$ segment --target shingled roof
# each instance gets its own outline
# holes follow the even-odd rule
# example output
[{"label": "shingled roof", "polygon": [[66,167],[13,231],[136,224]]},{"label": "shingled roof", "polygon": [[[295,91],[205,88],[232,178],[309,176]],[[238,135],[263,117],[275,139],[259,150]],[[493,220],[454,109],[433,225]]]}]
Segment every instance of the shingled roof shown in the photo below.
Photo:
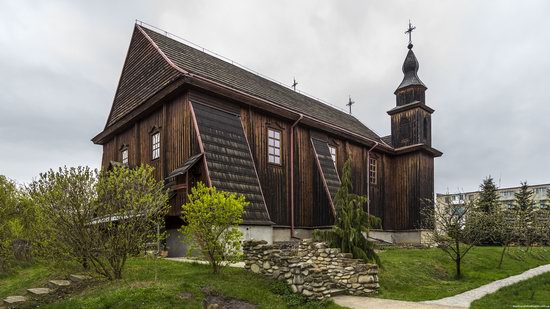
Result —
[{"label": "shingled roof", "polygon": [[[373,140],[380,141],[380,137],[353,116],[263,77],[209,54],[143,26],[137,25],[133,40],[138,40],[137,36],[143,35],[151,41],[160,52],[180,70],[194,74],[271,102],[318,120],[331,124]],[[119,108],[115,99],[112,112],[107,123],[107,128],[130,111],[127,105],[123,108]],[[172,71],[163,66],[163,69],[171,71],[166,78],[173,80]],[[135,108],[138,104],[132,102]],[[166,81],[161,84],[165,85]]]}]

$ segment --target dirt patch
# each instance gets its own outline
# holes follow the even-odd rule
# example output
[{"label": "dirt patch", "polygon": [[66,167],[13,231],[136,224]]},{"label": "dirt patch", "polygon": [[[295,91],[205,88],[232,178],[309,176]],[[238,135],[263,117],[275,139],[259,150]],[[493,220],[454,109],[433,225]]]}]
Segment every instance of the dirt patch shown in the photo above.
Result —
[{"label": "dirt patch", "polygon": [[203,308],[206,309],[258,309],[259,307],[244,301],[230,298],[227,297],[210,295],[211,296],[206,296],[203,302]]}]

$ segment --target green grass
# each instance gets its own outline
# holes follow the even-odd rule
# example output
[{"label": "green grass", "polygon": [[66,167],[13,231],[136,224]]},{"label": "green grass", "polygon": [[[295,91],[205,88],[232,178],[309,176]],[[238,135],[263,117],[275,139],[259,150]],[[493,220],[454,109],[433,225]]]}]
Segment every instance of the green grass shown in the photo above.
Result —
[{"label": "green grass", "polygon": [[519,248],[512,248],[505,258],[501,269],[497,268],[501,251],[501,247],[475,247],[466,255],[462,265],[463,278],[459,280],[454,280],[454,264],[444,252],[437,248],[423,249],[389,249],[379,254],[384,266],[379,275],[381,290],[378,297],[392,299],[418,301],[437,299],[458,294],[502,278],[517,274],[537,266],[550,263],[550,251],[546,248],[532,248],[528,254]]},{"label": "green grass", "polygon": [[494,293],[486,296],[472,303],[471,309],[492,308],[510,308],[522,306],[529,307],[546,307],[550,306],[550,273],[546,273],[501,289]]},{"label": "green grass", "polygon": [[4,274],[0,275],[0,300],[10,295],[24,295],[27,288],[40,287],[46,284],[48,280],[59,276],[63,276],[63,271],[56,271],[46,265],[40,264],[19,264],[8,274]]},{"label": "green grass", "polygon": [[[296,304],[292,308],[325,308],[330,309],[343,308],[330,302],[323,303],[315,302],[306,303],[302,296],[291,293],[286,285],[240,269],[230,268],[224,269],[220,275],[214,275],[208,266],[147,258],[133,258],[128,261],[124,274],[124,279],[114,282],[102,281],[64,299],[41,307],[46,308],[201,308],[206,289],[216,294],[243,300],[258,305],[262,308],[289,308],[288,304]],[[0,281],[1,290],[9,293],[21,287],[28,287],[48,277],[48,270],[42,266],[35,266],[22,270],[5,281]],[[4,282],[18,282],[13,287],[8,289],[4,287]],[[31,278],[19,278],[31,274],[36,274]]]}]

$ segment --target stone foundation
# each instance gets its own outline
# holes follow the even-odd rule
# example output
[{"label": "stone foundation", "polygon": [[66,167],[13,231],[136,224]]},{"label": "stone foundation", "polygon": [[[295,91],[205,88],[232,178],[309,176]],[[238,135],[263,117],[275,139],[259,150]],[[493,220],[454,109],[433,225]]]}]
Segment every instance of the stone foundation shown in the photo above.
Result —
[{"label": "stone foundation", "polygon": [[278,280],[286,281],[295,293],[300,293],[311,299],[319,300],[340,294],[344,294],[366,296],[377,292],[379,288],[378,277],[378,265],[370,264],[358,259],[353,259],[350,253],[340,253],[339,249],[327,247],[326,243],[306,241],[296,242],[277,243],[270,245],[265,241],[244,241],[243,250],[245,257],[245,269],[256,273],[260,273]]}]

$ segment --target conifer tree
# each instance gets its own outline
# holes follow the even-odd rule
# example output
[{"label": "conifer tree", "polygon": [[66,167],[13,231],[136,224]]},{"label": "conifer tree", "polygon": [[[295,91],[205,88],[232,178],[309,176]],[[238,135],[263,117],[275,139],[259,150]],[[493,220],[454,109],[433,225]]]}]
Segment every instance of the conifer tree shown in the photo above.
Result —
[{"label": "conifer tree", "polygon": [[534,207],[534,200],[533,198],[534,192],[528,188],[527,182],[522,182],[519,192],[515,193],[515,200],[513,212],[514,212],[514,233],[518,241],[522,244],[524,244],[528,249],[531,244],[533,223]]},{"label": "conifer tree", "polygon": [[343,170],[340,187],[334,199],[334,205],[336,209],[335,225],[329,230],[315,230],[315,236],[328,242],[330,246],[339,247],[343,253],[352,253],[353,257],[366,261],[375,262],[380,265],[380,260],[374,249],[374,244],[366,238],[370,227],[380,225],[380,219],[376,217],[368,215],[364,210],[363,206],[367,201],[367,197],[358,195],[352,193],[351,159],[348,159],[345,164]]},{"label": "conifer tree", "polygon": [[487,213],[491,213],[499,207],[499,197],[497,192],[497,188],[492,177],[488,176],[489,177],[485,178],[480,186],[480,194],[478,202],[478,207],[480,211]]},{"label": "conifer tree", "polygon": [[521,182],[521,184],[520,191],[514,194],[515,198],[515,206],[517,210],[526,211],[531,211],[534,205],[534,201],[533,197],[534,193],[533,191],[529,189],[527,182]]},{"label": "conifer tree", "polygon": [[479,197],[476,202],[476,207],[475,211],[479,212],[478,216],[485,217],[483,221],[485,224],[479,226],[480,230],[480,237],[479,242],[483,245],[494,245],[502,242],[501,234],[499,231],[498,220],[490,220],[490,218],[495,218],[499,217],[501,209],[500,208],[500,203],[499,196],[497,192],[497,188],[492,177],[488,175],[480,185],[480,192]]}]

